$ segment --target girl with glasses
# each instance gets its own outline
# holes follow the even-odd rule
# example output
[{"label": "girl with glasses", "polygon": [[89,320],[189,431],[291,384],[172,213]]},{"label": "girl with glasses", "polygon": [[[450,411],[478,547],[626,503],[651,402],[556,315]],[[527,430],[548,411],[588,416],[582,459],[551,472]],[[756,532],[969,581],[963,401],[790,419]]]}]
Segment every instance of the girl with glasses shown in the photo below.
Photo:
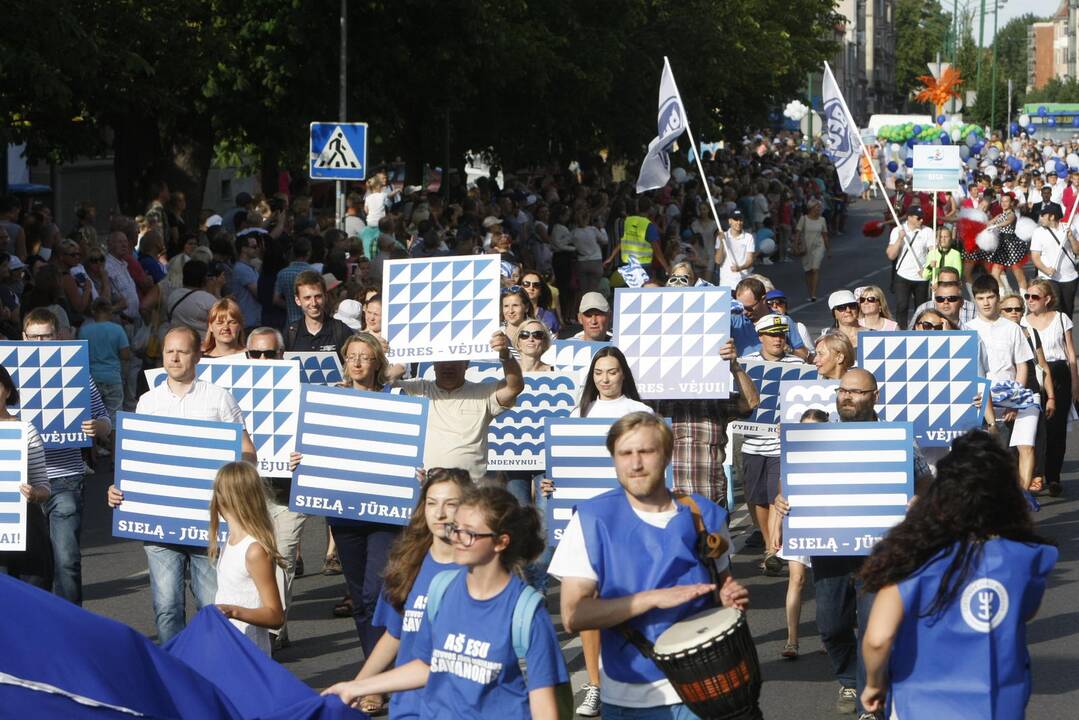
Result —
[{"label": "girl with glasses", "polygon": [[555,369],[539,359],[550,347],[550,334],[546,326],[539,319],[526,319],[520,326],[514,344],[519,356],[518,360],[524,373],[551,372]]},{"label": "girl with glasses", "polygon": [[868,286],[861,289],[858,299],[859,306],[858,321],[860,326],[871,330],[884,331],[893,331],[899,329],[897,322],[893,320],[883,290],[877,286]]},{"label": "girl with glasses", "polygon": [[[461,568],[454,560],[453,546],[448,532],[464,492],[473,486],[468,472],[461,469],[433,468],[428,472],[420,490],[417,504],[409,523],[391,549],[382,593],[378,598],[373,625],[386,628],[371,654],[365,658],[362,668],[354,680],[359,681],[382,673],[391,666],[399,667],[415,660],[414,647],[422,622],[430,580],[441,571]],[[403,720],[418,719],[422,691],[406,691],[393,694],[388,710],[394,718]],[[371,714],[381,713],[385,708],[384,695],[374,694],[359,699],[359,710]]]},{"label": "girl with glasses", "polygon": [[521,277],[521,284],[532,305],[532,316],[543,322],[552,334],[557,334],[561,326],[554,308],[553,298],[550,286],[545,282],[539,272],[535,270],[524,270]]},{"label": "girl with glasses", "polygon": [[[1068,409],[1079,397],[1079,376],[1077,372],[1076,352],[1072,332],[1073,324],[1071,318],[1057,309],[1056,297],[1049,282],[1044,280],[1036,280],[1028,286],[1026,294],[1028,313],[1020,322],[1022,326],[1035,332],[1040,339],[1045,360],[1048,364],[1049,378],[1046,382],[1046,387],[1056,391],[1051,415],[1046,403],[1046,439],[1045,474],[1050,495],[1056,496],[1062,492],[1061,479],[1061,470],[1067,443]],[[1002,302],[1002,310],[1016,301]],[[1004,314],[1011,319],[1015,319],[1014,315]]]},{"label": "girl with glasses", "polygon": [[692,287],[696,285],[697,281],[697,276],[691,263],[687,261],[681,261],[674,264],[668,277],[666,283],[667,287]]},{"label": "girl with glasses", "polygon": [[554,628],[546,609],[540,604],[531,616],[526,661],[528,672],[525,680],[512,639],[515,608],[526,587],[519,575],[523,567],[542,552],[544,544],[540,519],[534,508],[521,507],[511,495],[499,487],[472,488],[462,497],[449,530],[456,562],[465,568],[435,577],[442,586],[437,604],[428,597],[422,621],[413,646],[414,659],[385,673],[332,686],[324,693],[338,695],[346,704],[355,705],[365,695],[421,688],[418,716],[426,718],[484,718],[557,720],[555,686],[568,682],[568,675]]}]

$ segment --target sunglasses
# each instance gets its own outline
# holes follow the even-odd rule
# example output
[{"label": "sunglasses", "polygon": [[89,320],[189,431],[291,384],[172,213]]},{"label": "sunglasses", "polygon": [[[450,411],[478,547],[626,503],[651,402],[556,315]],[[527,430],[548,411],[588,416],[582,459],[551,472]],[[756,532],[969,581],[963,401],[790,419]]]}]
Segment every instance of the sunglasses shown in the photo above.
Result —
[{"label": "sunglasses", "polygon": [[689,275],[677,274],[679,275],[672,275],[668,278],[667,283],[668,286],[689,286]]},{"label": "sunglasses", "polygon": [[1041,295],[1028,293],[1024,293],[1023,296],[1027,301],[1032,300],[1037,301],[1041,300],[1043,296]]},{"label": "sunglasses", "polygon": [[765,302],[769,307],[786,306],[788,302],[784,299],[773,299]]},{"label": "sunglasses", "polygon": [[874,296],[864,296],[859,298],[859,304],[876,304],[880,302],[880,299]]},{"label": "sunglasses", "polygon": [[246,354],[249,359],[277,359],[279,352],[276,350],[247,350]]},{"label": "sunglasses", "polygon": [[542,286],[542,281],[522,281],[521,286],[528,288],[537,288]]},{"label": "sunglasses", "polygon": [[1023,312],[1024,308],[1020,306],[1010,307],[1006,307],[1002,306],[1001,309],[1002,312],[1011,313],[1019,313]]},{"label": "sunglasses", "polygon": [[518,338],[524,340],[529,339],[542,340],[546,339],[546,333],[541,330],[536,330],[532,331],[520,331],[518,334]]},{"label": "sunglasses", "polygon": [[923,330],[931,330],[940,331],[944,330],[945,326],[944,324],[935,324],[927,321],[923,321],[918,323],[918,327]]},{"label": "sunglasses", "polygon": [[95,256],[87,258],[87,263],[96,263],[103,262],[104,258],[101,256]]},{"label": "sunglasses", "polygon": [[946,302],[951,303],[957,302],[961,300],[961,296],[957,295],[950,295],[948,296],[935,296],[934,298],[935,302],[940,303]]},{"label": "sunglasses", "polygon": [[853,312],[857,311],[858,307],[857,303],[848,303],[844,304],[835,306],[835,310],[842,312],[845,311]]}]

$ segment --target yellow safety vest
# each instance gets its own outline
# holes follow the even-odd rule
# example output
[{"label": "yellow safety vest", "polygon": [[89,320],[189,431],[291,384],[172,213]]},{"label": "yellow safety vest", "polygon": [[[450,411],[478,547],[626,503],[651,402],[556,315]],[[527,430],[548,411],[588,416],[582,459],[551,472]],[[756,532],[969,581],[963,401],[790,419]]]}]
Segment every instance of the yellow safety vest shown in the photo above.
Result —
[{"label": "yellow safety vest", "polygon": [[653,254],[652,244],[647,240],[647,231],[651,223],[648,219],[642,216],[633,215],[626,218],[623,236],[621,240],[621,263],[628,263],[630,257],[636,257],[641,265],[647,265],[652,262]]}]

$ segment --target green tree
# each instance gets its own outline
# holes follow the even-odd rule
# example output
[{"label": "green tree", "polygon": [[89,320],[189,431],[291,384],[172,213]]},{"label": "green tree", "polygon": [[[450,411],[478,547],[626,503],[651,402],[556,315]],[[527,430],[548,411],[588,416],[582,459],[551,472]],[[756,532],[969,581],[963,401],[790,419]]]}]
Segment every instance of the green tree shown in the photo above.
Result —
[{"label": "green tree", "polygon": [[[1041,19],[1030,13],[1014,18],[998,29],[992,45],[979,51],[975,50],[974,60],[969,77],[972,89],[976,89],[978,93],[977,102],[967,110],[966,118],[970,121],[1001,128],[1005,126],[1008,98],[1007,82],[1010,77],[1013,81],[1013,109],[1021,105],[1027,70],[1027,35],[1029,26]],[[982,62],[982,73],[981,84],[976,87],[976,59],[979,55]],[[993,111],[994,84],[995,88],[995,118]],[[994,83],[994,48],[995,54],[996,70]]]},{"label": "green tree", "polygon": [[1048,81],[1045,85],[1026,94],[1023,100],[1024,103],[1079,103],[1079,80],[1072,78],[1065,80],[1054,77]]},{"label": "green tree", "polygon": [[914,106],[924,109],[913,101],[913,94],[921,85],[917,78],[929,73],[928,63],[934,62],[939,52],[943,61],[951,61],[943,52],[951,30],[952,16],[944,12],[938,0],[898,0],[895,7],[896,47],[896,105],[908,113]]}]

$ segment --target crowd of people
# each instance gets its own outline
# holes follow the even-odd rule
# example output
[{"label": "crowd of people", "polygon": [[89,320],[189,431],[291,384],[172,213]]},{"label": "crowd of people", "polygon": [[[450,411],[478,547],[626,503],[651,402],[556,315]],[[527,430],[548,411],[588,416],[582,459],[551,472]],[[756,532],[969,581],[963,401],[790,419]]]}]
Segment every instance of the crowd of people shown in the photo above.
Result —
[{"label": "crowd of people", "polygon": [[[334,611],[354,619],[364,661],[357,675],[327,690],[371,714],[388,709],[392,717],[566,717],[570,682],[545,601],[552,577],[560,582],[561,623],[580,636],[588,678],[576,714],[609,718],[696,718],[648,652],[664,630],[710,607],[748,608],[749,592],[732,574],[727,483],[736,479],[754,529],[744,541],[765,575],[788,574],[786,659],[798,658],[802,589],[813,582],[818,629],[839,686],[836,709],[872,719],[889,699],[902,718],[982,699],[939,688],[949,671],[919,653],[939,616],[958,614],[967,582],[1016,557],[1019,569],[999,581],[1023,598],[1005,620],[1008,651],[983,654],[984,668],[1030,690],[1021,625],[1035,613],[1056,553],[1030,524],[1038,492],[1060,495],[1068,416],[1079,394],[1072,326],[1078,242],[1066,223],[1079,198],[1079,168],[1035,191],[1039,171],[1009,175],[1008,157],[1039,168],[1073,149],[1025,139],[994,145],[962,196],[911,194],[897,175],[890,201],[900,218],[881,254],[895,264],[890,293],[875,285],[837,289],[826,296],[832,322],[815,333],[791,314],[791,297],[816,302],[822,266],[845,227],[847,204],[831,164],[787,133],[760,133],[703,158],[705,178],[677,167],[666,187],[639,197],[617,167],[585,162],[576,172],[543,170],[466,184],[449,174],[438,189],[396,187],[382,171],[348,194],[342,227],[313,209],[309,195],[237,196],[232,209],[204,212],[197,227],[187,225],[184,198],[158,182],[144,216],[111,216],[101,236],[94,206],[79,204],[77,226],[65,236],[44,204],[23,209],[14,197],[0,202],[0,333],[28,341],[87,339],[92,379],[91,464],[108,455],[116,411],[239,422],[242,413],[229,393],[195,377],[202,357],[272,360],[296,350],[333,351],[342,359],[344,388],[422,396],[430,402],[418,503],[407,526],[330,519],[325,573],[342,572],[347,595]],[[944,448],[914,449],[917,503],[870,556],[802,557],[783,548],[782,521],[790,509],[781,484],[779,439],[766,432],[728,438],[728,425],[757,408],[760,394],[739,361],[813,364],[821,378],[839,380],[835,412],[841,422],[877,421],[878,378],[855,366],[861,336],[894,330],[978,332],[982,373],[994,383],[985,425]],[[558,483],[540,473],[496,473],[487,468],[487,430],[494,417],[515,405],[527,374],[553,370],[544,357],[555,338],[610,341],[613,290],[632,283],[632,265],[645,271],[644,287],[721,285],[732,289],[731,339],[720,351],[733,376],[731,398],[642,401],[624,352],[611,345],[594,353],[573,416],[611,419],[607,445],[621,486],[579,505],[556,548],[545,547],[542,515]],[[214,605],[267,654],[286,645],[292,585],[303,571],[299,540],[308,517],[288,509],[289,478],[259,479],[254,445],[245,431],[242,461],[221,467],[214,484],[211,517],[229,522],[229,540],[206,548],[145,542],[158,640],[164,642],[183,631],[187,582],[199,608]],[[387,359],[381,296],[385,261],[489,253],[501,256],[501,328],[489,341],[503,368],[498,383],[470,382],[467,361],[435,362],[433,380]],[[25,499],[36,505],[27,552],[0,554],[6,572],[80,603],[84,458],[78,450],[45,450],[31,431]],[[806,287],[779,288],[755,269],[800,261]],[[0,419],[13,419],[19,391],[0,367]],[[979,208],[995,246],[967,237]],[[980,640],[956,630],[944,642],[977,654]],[[166,382],[147,390],[141,370],[162,365]],[[1026,239],[1015,231],[1021,215],[1037,224]],[[1013,688],[1005,701],[1020,710],[1028,698]],[[121,507],[124,493],[110,486],[107,502]],[[809,411],[802,422],[827,422],[828,414]],[[937,234],[924,223],[936,201]]]}]

